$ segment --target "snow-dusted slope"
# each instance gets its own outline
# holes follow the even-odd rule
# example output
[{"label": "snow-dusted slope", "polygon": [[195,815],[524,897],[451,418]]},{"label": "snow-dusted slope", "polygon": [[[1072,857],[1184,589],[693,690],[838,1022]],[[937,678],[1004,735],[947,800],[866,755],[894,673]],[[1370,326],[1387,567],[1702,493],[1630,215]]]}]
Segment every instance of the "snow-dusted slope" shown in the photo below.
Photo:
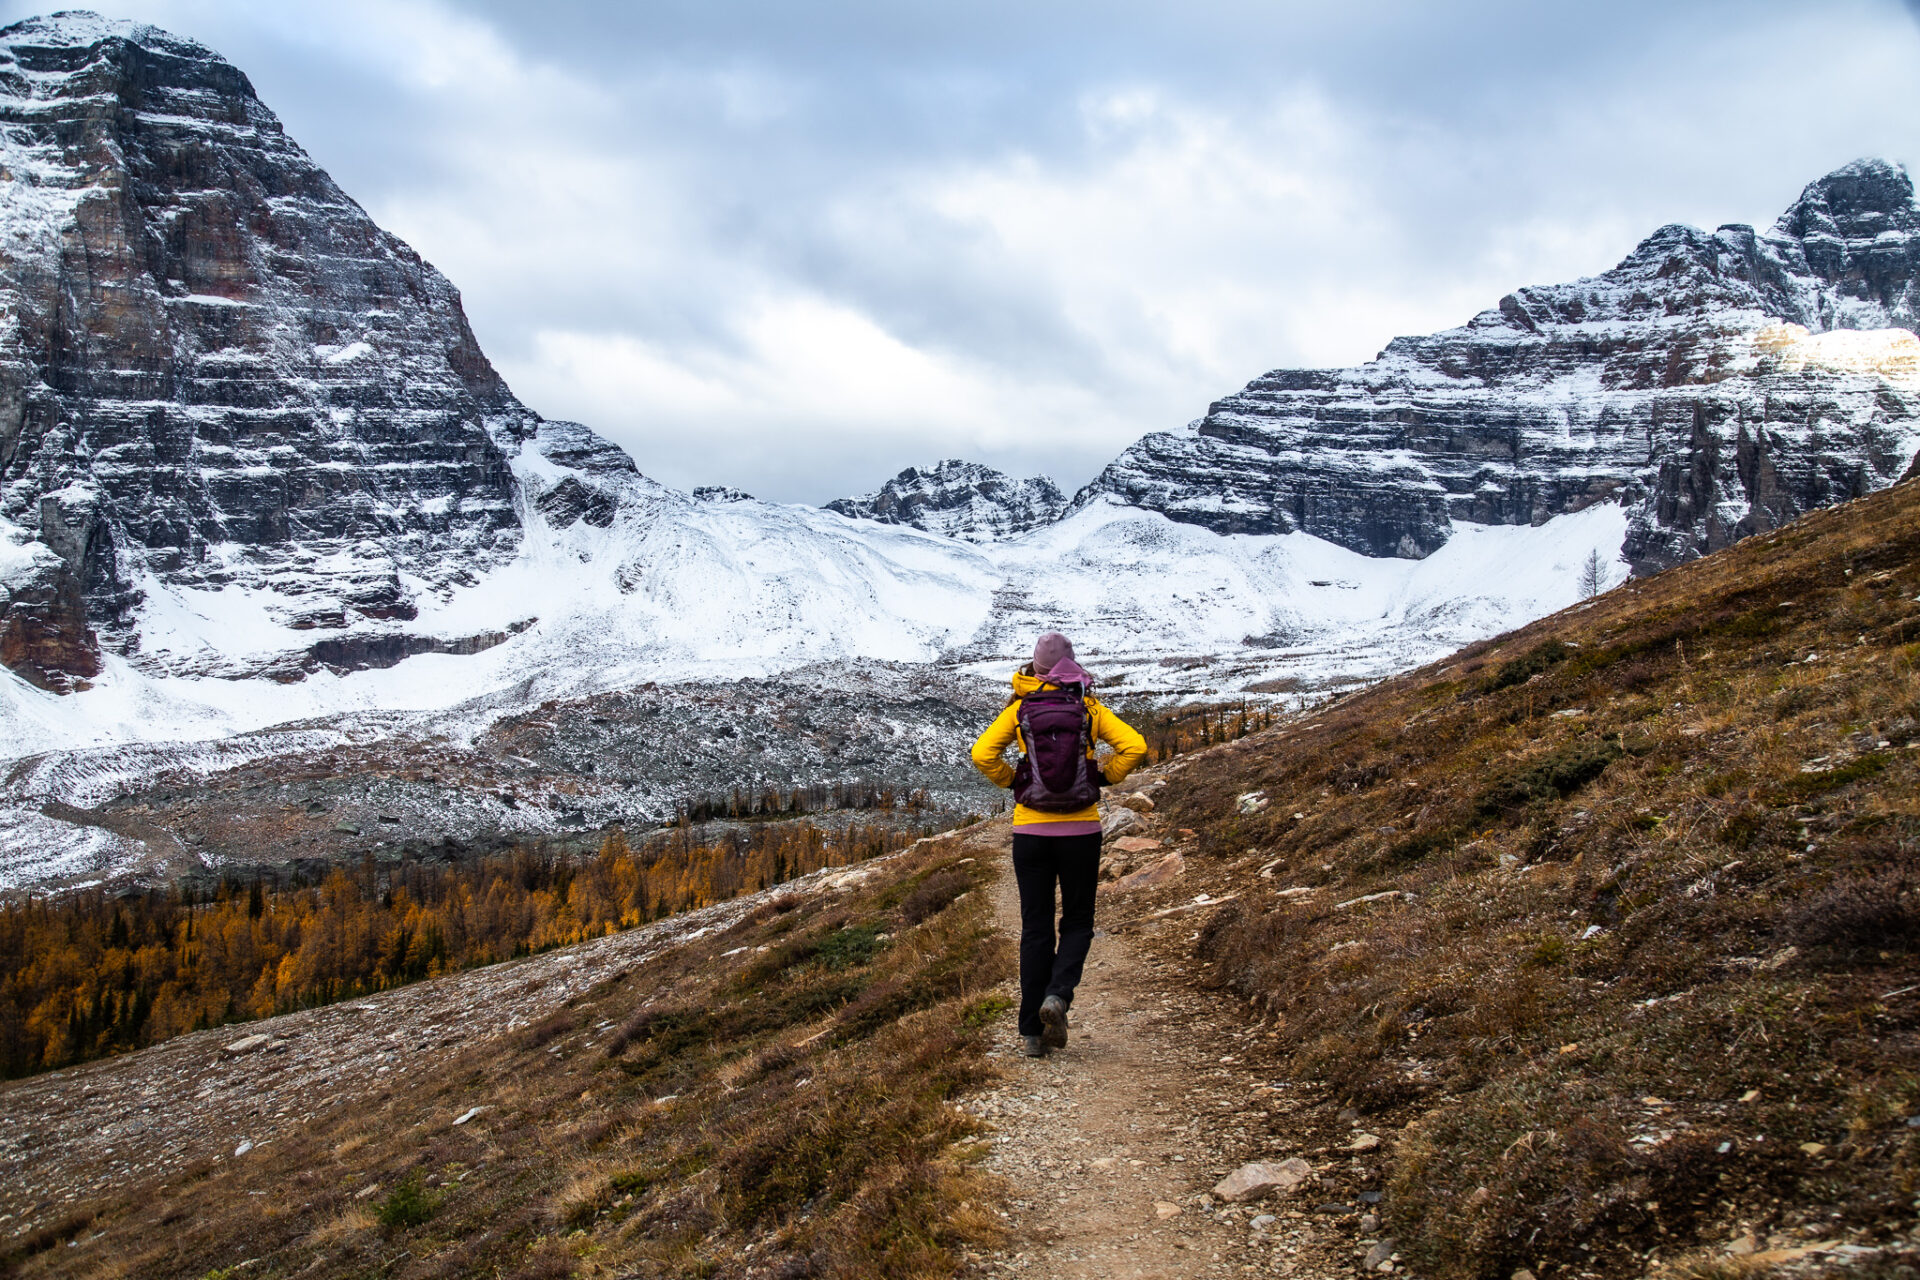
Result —
[{"label": "snow-dusted slope", "polygon": [[[1089,655],[1145,660],[1175,655],[1241,655],[1260,665],[1305,663],[1317,679],[1368,676],[1549,612],[1575,599],[1579,562],[1594,548],[1612,560],[1624,534],[1624,513],[1606,504],[1536,529],[1463,526],[1445,549],[1423,561],[1368,558],[1306,534],[1224,536],[1150,512],[1101,501],[1028,535],[979,546],[876,521],[854,521],[810,507],[742,500],[707,502],[660,486],[628,468],[579,466],[588,433],[569,424],[545,424],[512,461],[528,514],[519,555],[468,585],[425,600],[418,617],[390,635],[424,644],[482,635],[494,641],[476,653],[422,651],[378,669],[238,678],[176,672],[233,667],[271,672],[308,651],[309,635],[283,622],[272,594],[238,583],[216,592],[149,581],[143,625],[158,671],[112,657],[90,690],[61,697],[0,676],[0,708],[18,755],[106,743],[203,737],[352,713],[441,711],[469,703],[474,721],[541,702],[659,681],[757,677],[831,661],[1003,663],[1018,658],[1040,629],[1066,628]],[[544,515],[560,492],[608,514],[605,525]],[[360,633],[364,651],[381,653],[381,633]]]},{"label": "snow-dusted slope", "polygon": [[[605,526],[530,518],[518,557],[424,612],[412,626],[457,637],[507,617],[528,624],[478,654],[422,653],[391,666],[291,680],[157,674],[112,656],[92,688],[62,697],[0,672],[0,721],[17,757],[0,780],[0,889],[269,858],[364,852],[389,831],[420,839],[505,839],[670,816],[676,796],[867,775],[953,787],[966,737],[1040,630],[1060,626],[1075,636],[1083,660],[1119,694],[1184,698],[1278,688],[1293,696],[1396,671],[1574,602],[1586,556],[1617,551],[1626,526],[1622,508],[1606,503],[1536,528],[1460,525],[1442,550],[1420,561],[1365,557],[1306,534],[1223,536],[1135,508],[1097,501],[1051,527],[983,547],[801,506],[695,500],[628,473],[595,474],[529,451],[514,462],[532,507],[570,482],[610,516]],[[276,623],[271,603],[236,585],[218,593],[155,588],[154,632],[184,652],[245,636],[259,662],[305,637]],[[340,779],[321,818],[286,818],[327,776]],[[330,835],[336,816],[384,824],[365,837]],[[528,735],[577,742],[558,754],[528,745]],[[886,680],[864,695],[860,673],[886,666]]]},{"label": "snow-dusted slope", "polygon": [[850,517],[905,525],[974,542],[991,542],[1052,523],[1067,510],[1067,496],[1045,475],[1019,480],[980,464],[949,459],[926,471],[908,467],[872,494],[828,502],[825,508]]},{"label": "snow-dusted slope", "polygon": [[1531,525],[1606,498],[1629,504],[1628,560],[1643,572],[1669,566],[1817,508],[1873,491],[1901,475],[1920,446],[1920,208],[1907,172],[1883,161],[1860,161],[1812,183],[1770,230],[1728,225],[1711,234],[1678,224],[1655,231],[1615,268],[1589,280],[1520,289],[1458,329],[1394,340],[1376,360],[1353,369],[1275,370],[1218,402],[1185,432],[1147,435],[1107,468],[1077,500],[1106,495],[1221,532],[1309,531],[1370,555],[1418,557],[1444,545],[1455,522]]}]

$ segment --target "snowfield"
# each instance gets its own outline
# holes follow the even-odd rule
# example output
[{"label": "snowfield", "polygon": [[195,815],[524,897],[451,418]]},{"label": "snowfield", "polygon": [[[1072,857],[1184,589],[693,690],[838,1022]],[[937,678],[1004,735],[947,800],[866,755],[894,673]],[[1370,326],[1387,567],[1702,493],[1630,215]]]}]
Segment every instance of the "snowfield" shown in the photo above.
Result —
[{"label": "snowfield", "polygon": [[[112,657],[89,690],[59,697],[0,672],[0,713],[10,757],[0,784],[0,890],[221,865],[222,856],[123,796],[218,792],[223,777],[301,777],[337,755],[431,762],[444,784],[487,755],[514,776],[425,790],[373,783],[362,806],[412,833],[539,835],[670,816],[676,797],[789,774],[787,784],[902,770],[950,796],[972,720],[971,703],[992,704],[1040,630],[1062,628],[1117,696],[1170,700],[1255,696],[1299,704],[1334,688],[1405,669],[1576,602],[1582,564],[1597,549],[1617,582],[1626,511],[1606,503],[1535,528],[1459,525],[1444,548],[1423,560],[1372,559],[1306,534],[1225,536],[1104,498],[1041,530],[983,545],[810,508],[670,491],[628,469],[581,471],[540,455],[532,442],[516,469],[527,517],[518,556],[468,585],[436,594],[420,584],[421,614],[409,624],[364,622],[326,636],[494,637],[479,653],[421,653],[383,668],[286,678],[316,633],[287,626],[282,598],[257,586],[211,591],[147,582],[139,654]],[[658,707],[685,759],[615,780],[605,766],[655,756],[648,742],[593,728],[580,765],[525,759],[487,737],[517,720],[546,724],[549,702],[622,692]],[[811,717],[847,724],[844,699],[866,671],[885,678],[859,741],[887,741],[880,765],[795,736]],[[612,500],[608,527],[546,520],[539,499],[570,480]],[[501,793],[554,790],[563,778],[567,798],[529,803]],[[355,776],[387,777],[394,764],[373,762]]]},{"label": "snowfield", "polygon": [[[118,744],[204,741],[276,726],[373,713],[442,713],[470,707],[469,732],[514,709],[643,684],[772,676],[817,663],[869,661],[956,664],[999,682],[1042,630],[1060,628],[1108,668],[1175,656],[1207,658],[1236,671],[1229,692],[1279,669],[1315,684],[1378,677],[1574,603],[1582,562],[1597,549],[1618,582],[1625,511],[1606,503],[1534,528],[1458,525],[1446,546],[1424,560],[1371,559],[1306,534],[1225,536],[1105,499],[1022,536],[982,545],[807,507],[736,498],[696,499],[628,471],[589,471],[557,464],[530,441],[516,461],[527,526],[519,555],[469,586],[418,594],[422,611],[412,623],[361,623],[341,635],[409,634],[448,640],[522,630],[474,654],[422,653],[382,669],[234,679],[219,672],[259,670],[305,650],[317,633],[287,626],[280,595],[257,585],[204,591],[147,580],[137,656],[113,658],[89,691],[60,697],[0,674],[0,717],[11,758]],[[607,529],[579,521],[557,528],[539,510],[538,497],[570,479],[614,499],[617,512]]]}]

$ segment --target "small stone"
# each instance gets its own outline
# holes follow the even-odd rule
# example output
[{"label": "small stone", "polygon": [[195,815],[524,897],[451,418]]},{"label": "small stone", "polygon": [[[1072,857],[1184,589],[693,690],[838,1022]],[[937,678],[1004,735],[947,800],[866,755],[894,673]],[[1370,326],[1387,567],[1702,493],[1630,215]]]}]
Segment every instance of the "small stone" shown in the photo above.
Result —
[{"label": "small stone", "polygon": [[1277,1217],[1272,1214],[1261,1214],[1256,1216],[1251,1220],[1250,1225],[1254,1230],[1266,1230],[1278,1221]]},{"label": "small stone", "polygon": [[1113,882],[1108,888],[1114,892],[1126,892],[1138,889],[1154,887],[1178,877],[1184,873],[1184,858],[1179,852],[1173,852],[1154,863]]},{"label": "small stone", "polygon": [[1380,1220],[1377,1215],[1369,1213],[1363,1215],[1359,1222],[1359,1229],[1363,1235],[1369,1235],[1377,1231],[1380,1225]]},{"label": "small stone", "polygon": [[485,1108],[481,1106],[474,1106],[459,1116],[452,1122],[454,1126],[461,1126],[476,1118]]},{"label": "small stone", "polygon": [[233,1153],[236,1158],[243,1156],[253,1149],[255,1144],[250,1140],[243,1140],[238,1144]]},{"label": "small stone", "polygon": [[1511,1280],[1536,1280],[1534,1273],[1530,1270],[1526,1268],[1519,1268],[1512,1273]]},{"label": "small stone", "polygon": [[346,821],[341,821],[336,823],[333,829],[337,832],[350,835],[361,835],[361,829],[357,824]]},{"label": "small stone", "polygon": [[1313,1176],[1311,1166],[1298,1156],[1277,1163],[1263,1162],[1248,1162],[1220,1181],[1213,1189],[1213,1195],[1225,1201],[1236,1203],[1254,1199],[1277,1191],[1283,1193],[1289,1192]]},{"label": "small stone", "polygon": [[1166,1201],[1156,1201],[1153,1206],[1155,1215],[1159,1220],[1167,1220],[1179,1215],[1184,1211],[1178,1204]]},{"label": "small stone", "polygon": [[1491,1192],[1486,1186],[1480,1186],[1468,1196],[1466,1202],[1469,1207],[1480,1207],[1490,1202],[1493,1197]]},{"label": "small stone", "polygon": [[1125,836],[1113,841],[1112,847],[1116,852],[1130,855],[1158,851],[1163,847],[1162,842],[1153,838],[1141,836]]},{"label": "small stone", "polygon": [[1827,1149],[1826,1144],[1812,1141],[1800,1144],[1800,1150],[1808,1156],[1815,1157],[1822,1156]]},{"label": "small stone", "polygon": [[1750,1103],[1756,1101],[1761,1095],[1761,1090],[1757,1088],[1747,1090],[1739,1099],[1740,1103]]},{"label": "small stone", "polygon": [[1726,1252],[1731,1255],[1742,1256],[1753,1254],[1758,1250],[1759,1244],[1756,1238],[1750,1233],[1736,1238],[1727,1246]]},{"label": "small stone", "polygon": [[1143,794],[1134,793],[1122,796],[1117,800],[1119,804],[1138,813],[1149,814],[1154,812],[1156,808],[1155,804],[1150,798]]},{"label": "small stone", "polygon": [[1357,1152],[1375,1149],[1381,1145],[1382,1139],[1378,1136],[1371,1133],[1363,1132],[1355,1136],[1354,1140],[1348,1145],[1348,1150]]},{"label": "small stone", "polygon": [[256,1033],[241,1038],[224,1046],[224,1051],[233,1054],[244,1054],[266,1047],[270,1039],[269,1035]]},{"label": "small stone", "polygon": [[1384,1238],[1373,1245],[1366,1255],[1363,1264],[1365,1268],[1371,1270],[1378,1269],[1382,1263],[1388,1262],[1392,1257],[1395,1250],[1395,1241],[1391,1238]]}]

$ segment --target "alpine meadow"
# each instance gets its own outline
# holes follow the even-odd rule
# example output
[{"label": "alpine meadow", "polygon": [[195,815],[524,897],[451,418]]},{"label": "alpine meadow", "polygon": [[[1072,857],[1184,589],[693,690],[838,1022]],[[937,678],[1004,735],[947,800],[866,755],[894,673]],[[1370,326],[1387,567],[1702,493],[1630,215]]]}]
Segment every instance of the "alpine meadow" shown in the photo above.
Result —
[{"label": "alpine meadow", "polygon": [[253,6],[146,0],[140,13],[0,13],[0,487],[0,1273],[24,1277],[720,1280],[1337,1280],[1893,1280],[1920,1275],[1920,205],[1909,170],[1920,13],[1896,0],[1554,9],[1514,4],[977,10],[424,3]]}]

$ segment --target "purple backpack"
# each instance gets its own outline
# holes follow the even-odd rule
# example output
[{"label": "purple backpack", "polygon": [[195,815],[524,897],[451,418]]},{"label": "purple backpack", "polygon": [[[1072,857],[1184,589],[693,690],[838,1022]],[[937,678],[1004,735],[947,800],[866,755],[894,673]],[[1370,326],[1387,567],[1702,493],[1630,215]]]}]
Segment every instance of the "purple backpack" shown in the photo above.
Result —
[{"label": "purple backpack", "polygon": [[1015,770],[1013,792],[1017,804],[1042,812],[1073,813],[1090,807],[1098,801],[1102,781],[1090,753],[1093,746],[1092,720],[1078,683],[1044,688],[1021,697],[1017,714],[1021,740],[1025,751]]}]

